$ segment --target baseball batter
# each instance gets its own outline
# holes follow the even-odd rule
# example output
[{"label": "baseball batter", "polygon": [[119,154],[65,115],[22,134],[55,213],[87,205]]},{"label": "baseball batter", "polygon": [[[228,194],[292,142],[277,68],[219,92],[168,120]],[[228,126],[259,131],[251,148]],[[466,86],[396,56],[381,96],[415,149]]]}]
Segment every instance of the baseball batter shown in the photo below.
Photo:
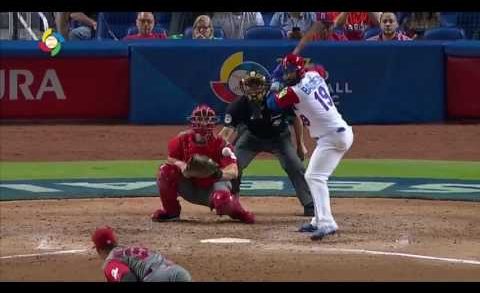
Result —
[{"label": "baseball batter", "polygon": [[316,140],[316,147],[311,157],[305,176],[314,200],[315,214],[310,223],[302,225],[299,232],[313,232],[311,240],[319,240],[328,235],[334,234],[338,228],[331,211],[329,191],[327,184],[328,179],[335,169],[344,155],[349,149],[353,142],[353,130],[344,120],[337,110],[330,95],[328,87],[324,79],[325,73],[323,67],[317,66],[306,68],[304,59],[297,55],[289,54],[282,60],[283,78],[286,86],[278,93],[273,92],[267,99],[267,106],[273,110],[292,107],[305,126],[309,128],[310,136]]},{"label": "baseball batter", "polygon": [[167,259],[159,253],[149,250],[148,248],[135,246],[124,246],[118,245],[117,238],[112,228],[105,226],[96,229],[92,236],[92,240],[99,256],[104,260],[103,271],[107,282],[187,282],[191,281],[190,273],[182,267]]},{"label": "baseball batter", "polygon": [[253,224],[255,220],[253,213],[246,211],[241,205],[238,197],[232,193],[232,186],[230,180],[237,178],[238,174],[237,159],[233,151],[233,147],[222,138],[214,135],[213,130],[219,119],[214,110],[205,104],[195,107],[190,117],[191,129],[180,133],[168,143],[168,157],[167,162],[160,166],[157,177],[157,183],[163,208],[156,211],[152,216],[152,220],[157,222],[179,220],[181,207],[177,197],[181,196],[186,200],[192,203],[209,207],[216,210],[217,215],[227,215],[248,224]]}]

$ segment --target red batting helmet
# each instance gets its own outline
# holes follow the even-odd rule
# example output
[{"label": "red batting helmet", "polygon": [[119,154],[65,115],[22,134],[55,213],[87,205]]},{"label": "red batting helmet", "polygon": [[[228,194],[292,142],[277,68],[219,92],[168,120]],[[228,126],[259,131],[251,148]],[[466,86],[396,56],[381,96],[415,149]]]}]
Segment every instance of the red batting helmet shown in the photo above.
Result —
[{"label": "red batting helmet", "polygon": [[215,112],[212,108],[205,104],[202,104],[197,106],[193,109],[192,113],[188,118],[191,124],[193,130],[198,133],[207,138],[211,138],[213,134],[213,129],[218,122],[219,122],[219,118]]},{"label": "red batting helmet", "polygon": [[113,245],[117,245],[117,239],[115,234],[112,228],[108,226],[104,226],[104,227],[97,228],[93,234],[92,235],[92,240],[95,245],[94,247],[98,250],[100,249],[104,249]]},{"label": "red batting helmet", "polygon": [[[292,85],[297,83],[303,76],[305,72],[305,61],[303,57],[291,53],[287,55],[282,59],[282,65],[284,73],[284,77],[283,78],[287,85]],[[296,73],[293,76],[292,73]]]},{"label": "red batting helmet", "polygon": [[305,65],[305,59],[301,56],[290,53],[290,54],[286,55],[282,60],[282,64],[284,68],[287,72],[296,71],[299,76],[303,73]]}]

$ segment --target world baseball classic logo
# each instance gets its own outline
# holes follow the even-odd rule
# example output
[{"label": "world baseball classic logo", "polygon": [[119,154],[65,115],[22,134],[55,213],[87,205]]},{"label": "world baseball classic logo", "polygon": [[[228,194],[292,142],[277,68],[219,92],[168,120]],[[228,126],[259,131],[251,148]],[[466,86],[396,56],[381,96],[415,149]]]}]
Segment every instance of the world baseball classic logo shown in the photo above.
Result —
[{"label": "world baseball classic logo", "polygon": [[243,94],[240,88],[240,80],[250,71],[254,70],[268,77],[271,76],[265,67],[258,63],[250,61],[244,61],[243,52],[236,52],[228,57],[224,62],[220,70],[220,81],[211,81],[210,86],[214,94],[221,100],[226,103],[230,103]]},{"label": "world baseball classic logo", "polygon": [[62,35],[56,32],[53,32],[51,28],[48,28],[44,33],[42,37],[42,41],[39,42],[39,46],[42,51],[50,54],[52,57],[57,55],[60,52],[61,48],[61,44],[65,41]]}]

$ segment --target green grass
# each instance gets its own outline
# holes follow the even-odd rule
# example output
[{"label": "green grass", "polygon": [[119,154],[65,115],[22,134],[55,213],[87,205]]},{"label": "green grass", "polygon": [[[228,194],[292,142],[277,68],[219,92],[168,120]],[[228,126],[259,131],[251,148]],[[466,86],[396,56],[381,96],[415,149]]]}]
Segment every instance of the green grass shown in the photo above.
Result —
[{"label": "green grass", "polygon": [[[60,179],[81,178],[124,178],[155,177],[158,166],[162,161],[78,161],[76,162],[0,162],[0,180]],[[480,162],[454,161],[399,160],[344,159],[333,175],[339,177],[389,177],[412,178],[453,179],[480,180]],[[286,176],[277,160],[255,160],[245,171],[245,176]]]}]

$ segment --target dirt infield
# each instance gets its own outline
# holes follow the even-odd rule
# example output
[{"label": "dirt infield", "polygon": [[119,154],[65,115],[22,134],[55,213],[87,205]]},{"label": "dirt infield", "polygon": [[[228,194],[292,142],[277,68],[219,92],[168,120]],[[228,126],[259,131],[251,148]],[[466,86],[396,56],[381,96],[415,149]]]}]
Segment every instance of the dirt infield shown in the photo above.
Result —
[{"label": "dirt infield", "polygon": [[[332,209],[341,229],[338,234],[319,242],[313,242],[305,235],[294,231],[307,218],[299,216],[301,209],[296,198],[270,197],[241,198],[244,205],[256,213],[258,222],[254,225],[246,225],[217,217],[206,208],[183,202],[182,221],[177,223],[151,223],[148,216],[160,205],[157,198],[58,200],[1,202],[0,280],[71,281],[102,281],[101,261],[94,255],[88,235],[96,226],[107,224],[116,228],[123,243],[140,243],[160,251],[188,269],[195,281],[480,281],[480,203],[462,202],[382,199],[332,199]],[[2,161],[39,161],[129,159],[160,159],[165,157],[165,141],[182,127],[98,125],[0,125],[0,154]],[[387,158],[465,160],[480,160],[480,125],[463,125],[354,126],[356,140],[347,158]],[[230,237],[251,239],[251,244],[212,244],[200,243],[201,239]],[[76,254],[24,256],[19,255],[47,253],[60,250],[87,250]]]}]

